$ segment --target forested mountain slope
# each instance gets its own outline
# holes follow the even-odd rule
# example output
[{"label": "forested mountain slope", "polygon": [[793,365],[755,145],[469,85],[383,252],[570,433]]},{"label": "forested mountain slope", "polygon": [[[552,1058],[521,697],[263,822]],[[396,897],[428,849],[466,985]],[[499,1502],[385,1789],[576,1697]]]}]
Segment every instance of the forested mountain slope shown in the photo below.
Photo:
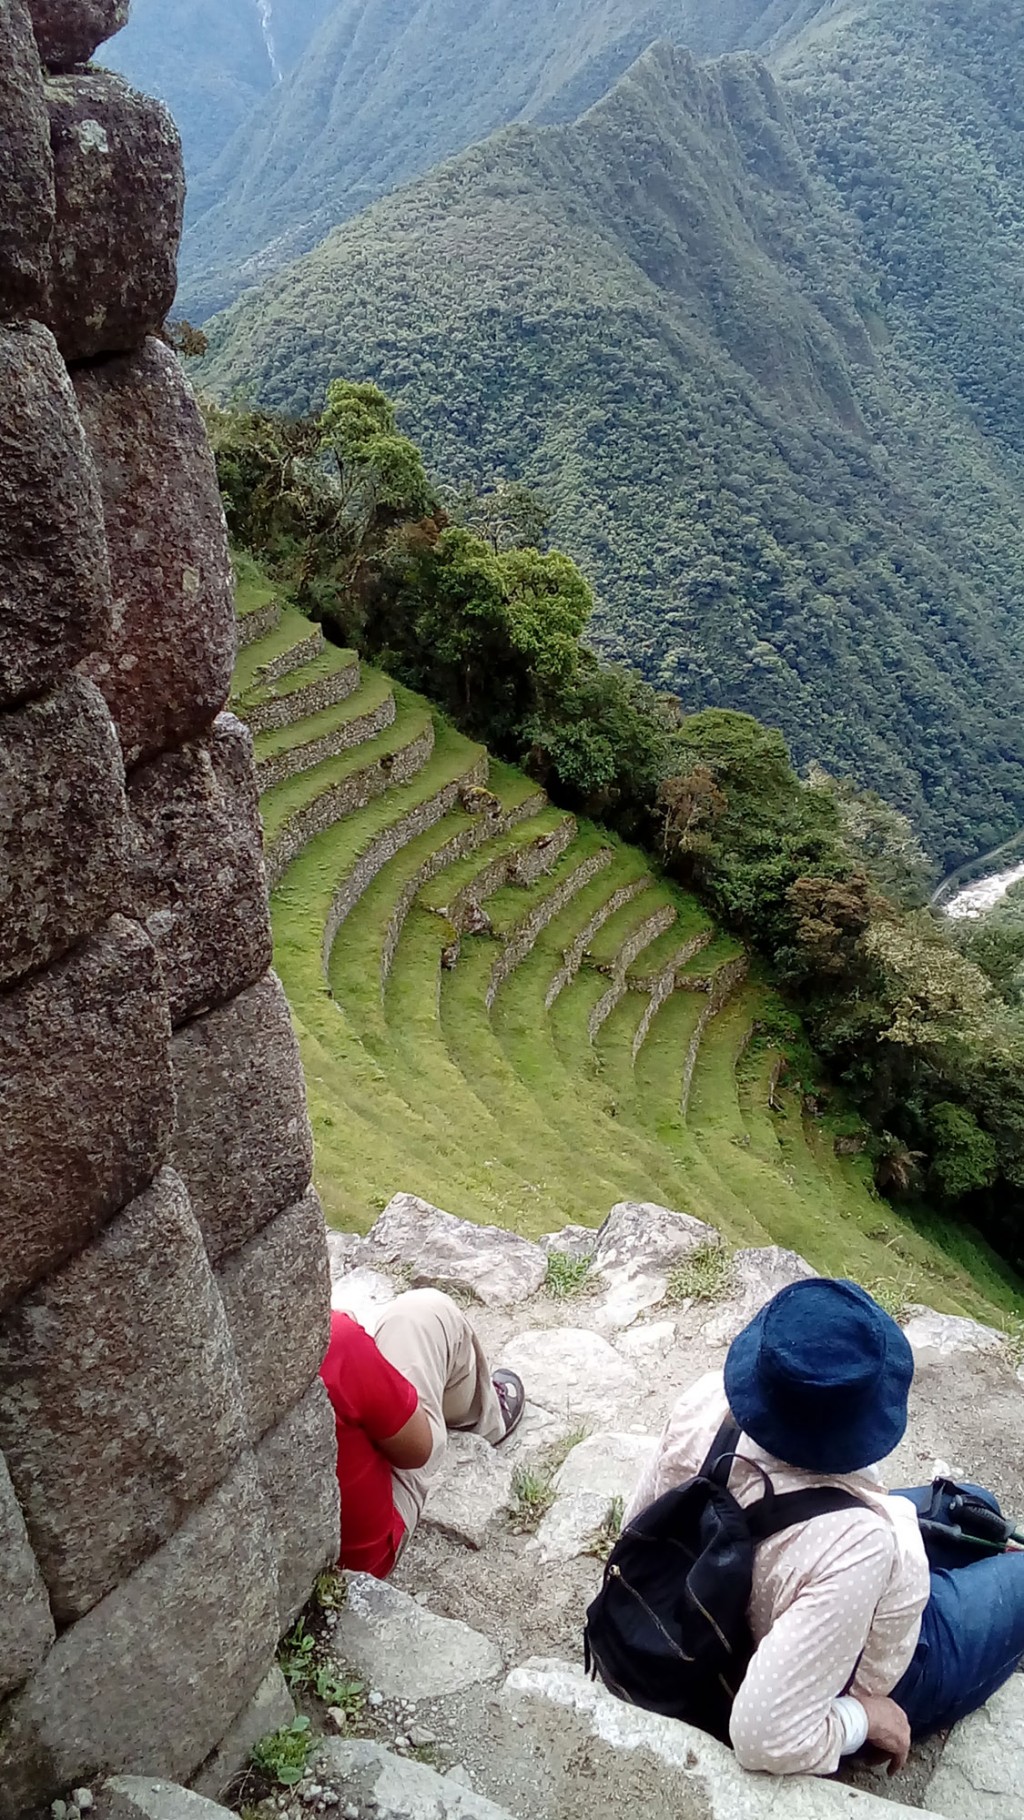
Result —
[{"label": "forested mountain slope", "polygon": [[183,247],[181,307],[196,320],[225,305],[246,286],[314,246],[328,231],[398,185],[514,120],[553,122],[573,119],[602,96],[650,44],[663,36],[705,55],[786,42],[808,18],[826,11],[812,0],[596,0],[518,0],[512,16],[505,0],[343,0],[333,5],[324,31],[284,80],[242,124],[218,164],[195,177],[190,204],[191,227]]},{"label": "forested mountain slope", "polygon": [[[208,379],[226,393],[239,386],[271,405],[308,408],[335,374],[374,378],[392,393],[441,475],[484,483],[498,471],[526,476],[553,502],[557,539],[582,561],[599,590],[594,639],[694,708],[722,702],[782,728],[797,756],[853,773],[910,812],[942,861],[979,849],[1024,820],[1023,633],[1015,603],[1024,591],[1019,495],[966,411],[917,361],[908,300],[893,345],[855,217],[823,185],[765,68],[747,56],[701,67],[688,54],[660,45],[577,125],[509,129],[343,227],[318,250],[212,324]],[[801,130],[817,131],[829,105],[799,64]]]}]

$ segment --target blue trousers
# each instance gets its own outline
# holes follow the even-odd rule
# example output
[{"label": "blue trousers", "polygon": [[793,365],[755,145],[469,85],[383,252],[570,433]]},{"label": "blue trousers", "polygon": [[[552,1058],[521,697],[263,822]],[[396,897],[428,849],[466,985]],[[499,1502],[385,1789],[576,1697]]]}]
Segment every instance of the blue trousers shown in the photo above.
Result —
[{"label": "blue trousers", "polygon": [[[932,1594],[923,1616],[920,1640],[908,1670],[890,1696],[906,1712],[915,1739],[947,1729],[983,1705],[1009,1679],[1024,1658],[1024,1553],[993,1554],[982,1559],[971,1559],[957,1545],[928,1542]],[[932,1501],[932,1486],[899,1493],[926,1513]],[[962,1486],[998,1511],[997,1499],[977,1486]]]}]

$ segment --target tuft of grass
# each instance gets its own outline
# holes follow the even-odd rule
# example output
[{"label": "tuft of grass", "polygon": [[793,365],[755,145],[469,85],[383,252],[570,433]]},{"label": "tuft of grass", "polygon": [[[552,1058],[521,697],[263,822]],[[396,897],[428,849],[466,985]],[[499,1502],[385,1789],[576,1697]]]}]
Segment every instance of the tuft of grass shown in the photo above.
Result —
[{"label": "tuft of grass", "polygon": [[619,1495],[615,1495],[610,1501],[605,1517],[585,1546],[584,1553],[602,1562],[607,1561],[621,1533],[624,1514],[624,1499]]},{"label": "tuft of grass", "polygon": [[251,1751],[251,1760],[255,1769],[272,1781],[284,1787],[294,1786],[301,1780],[309,1762],[313,1741],[310,1735],[310,1722],[307,1716],[297,1716],[288,1727],[283,1727],[259,1740]]},{"label": "tuft of grass", "polygon": [[902,1326],[909,1319],[912,1305],[925,1299],[916,1282],[911,1279],[899,1281],[894,1278],[878,1278],[866,1285],[868,1292],[890,1317]]},{"label": "tuft of grass", "polygon": [[545,1289],[556,1299],[563,1300],[580,1293],[586,1284],[591,1272],[591,1260],[584,1256],[574,1256],[554,1249],[548,1253],[545,1281]]},{"label": "tuft of grass", "polygon": [[344,1609],[348,1601],[348,1585],[344,1576],[338,1569],[329,1569],[319,1575],[314,1586],[314,1599],[317,1606],[322,1610],[338,1611]]},{"label": "tuft of grass", "polygon": [[510,1526],[515,1534],[533,1533],[554,1501],[553,1474],[551,1468],[518,1466],[513,1473],[511,1497],[508,1513]]},{"label": "tuft of grass", "polygon": [[[333,1664],[323,1660],[318,1639],[307,1627],[304,1617],[300,1617],[279,1646],[278,1661],[288,1686],[292,1691],[314,1696],[325,1705],[339,1708],[344,1712],[347,1722],[352,1723],[360,1716],[365,1705],[365,1687],[362,1682],[339,1673]],[[348,1595],[345,1584],[339,1575],[333,1577],[341,1583],[342,1605]],[[335,1588],[330,1596],[338,1597]]]},{"label": "tuft of grass", "polygon": [[576,1446],[587,1439],[590,1431],[586,1423],[580,1423],[546,1449],[543,1457],[545,1470],[552,1478]]},{"label": "tuft of grass", "polygon": [[714,1303],[726,1300],[734,1286],[733,1251],[722,1242],[707,1242],[669,1272],[666,1300],[680,1302],[689,1299]]},{"label": "tuft of grass", "polygon": [[1013,1370],[1018,1371],[1024,1368],[1024,1319],[1017,1318],[1006,1323],[1004,1330],[1006,1337],[1006,1355]]}]

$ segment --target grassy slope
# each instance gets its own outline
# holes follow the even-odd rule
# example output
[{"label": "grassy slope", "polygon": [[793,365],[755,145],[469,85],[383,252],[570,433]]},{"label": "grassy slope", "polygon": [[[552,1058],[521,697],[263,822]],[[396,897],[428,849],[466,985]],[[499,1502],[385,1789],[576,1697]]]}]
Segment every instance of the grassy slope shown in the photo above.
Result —
[{"label": "grassy slope", "polygon": [[[444,907],[491,866],[564,822],[519,772],[493,765],[489,785],[506,816],[531,814],[508,833],[456,804],[379,869],[342,923],[324,972],[323,931],[339,886],[388,829],[476,766],[481,750],[440,721],[433,753],[417,776],[311,839],[272,898],[276,964],[288,992],[302,1051],[317,1146],[317,1181],[331,1221],[364,1229],[393,1191],[411,1189],[459,1214],[538,1234],[573,1219],[596,1224],[616,1198],[651,1199],[693,1211],[740,1243],[782,1242],[803,1252],[824,1270],[850,1272],[942,1306],[985,1316],[1013,1306],[1012,1292],[991,1261],[965,1234],[956,1258],[897,1216],[872,1193],[866,1163],[836,1159],[826,1127],[804,1116],[798,1082],[777,1091],[782,1111],[768,1110],[773,1051],[749,1033],[775,1001],[768,987],[755,981],[733,994],[704,1036],[686,1117],[680,1105],[683,1055],[717,971],[737,958],[737,943],[720,934],[682,970],[691,989],[675,992],[653,1020],[634,1067],[632,1051],[648,998],[628,990],[591,1045],[586,1022],[616,967],[616,944],[629,938],[650,895],[672,904],[678,919],[633,965],[639,974],[708,928],[702,907],[660,881],[644,886],[651,862],[605,833],[583,823],[569,847],[532,886],[499,883],[484,900],[491,932],[463,936],[458,956]],[[484,999],[503,941],[542,921],[541,910],[551,910],[520,964],[501,984],[489,1014]],[[579,970],[547,1007],[567,951],[576,951]],[[398,690],[401,718],[421,724],[427,705]],[[393,966],[384,978],[381,949],[397,922],[401,926]],[[596,856],[602,868],[587,881],[579,867]],[[617,911],[616,894],[639,886],[640,893]],[[476,850],[456,860],[453,843],[469,839]]]}]

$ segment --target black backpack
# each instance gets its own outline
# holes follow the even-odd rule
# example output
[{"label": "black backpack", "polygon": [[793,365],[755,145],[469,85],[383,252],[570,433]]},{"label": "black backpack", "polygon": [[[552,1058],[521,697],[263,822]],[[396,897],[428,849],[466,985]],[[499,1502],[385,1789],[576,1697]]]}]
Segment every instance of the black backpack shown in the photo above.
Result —
[{"label": "black backpack", "polygon": [[744,1509],[728,1489],[729,1470],[741,1435],[731,1413],[718,1433],[698,1476],[664,1494],[624,1530],[607,1561],[602,1588],[588,1610],[585,1632],[586,1669],[617,1696],[633,1705],[688,1722],[727,1743],[731,1707],[755,1649],[748,1620],[755,1547],[761,1540],[813,1517],[864,1506],[853,1494],[825,1487],[776,1495],[766,1474],[764,1498]]}]

